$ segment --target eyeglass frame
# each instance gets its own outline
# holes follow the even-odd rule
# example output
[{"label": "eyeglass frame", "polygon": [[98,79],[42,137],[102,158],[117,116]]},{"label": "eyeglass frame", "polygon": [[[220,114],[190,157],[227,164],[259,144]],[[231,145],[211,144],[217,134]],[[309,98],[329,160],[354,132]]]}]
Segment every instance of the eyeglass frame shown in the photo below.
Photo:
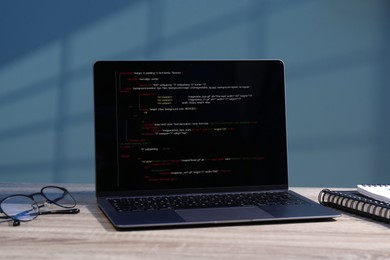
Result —
[{"label": "eyeglass frame", "polygon": [[[71,194],[66,188],[57,186],[49,185],[50,186],[45,186],[38,192],[27,195],[25,194],[13,194],[6,197],[0,200],[0,212],[6,216],[0,216],[0,219],[6,219],[13,222],[13,226],[19,226],[21,222],[27,222],[31,221],[35,219],[40,215],[53,214],[76,214],[80,212],[80,208],[76,208],[77,202]],[[3,202],[12,197],[26,197],[32,200],[36,206],[37,210],[37,215],[31,219],[27,220],[21,220],[14,217],[9,216],[8,214],[4,212],[1,206]],[[55,202],[64,197],[64,196],[55,200],[50,199],[42,192],[48,188],[55,188],[63,191],[67,195],[71,197],[74,202],[74,205],[70,207],[58,204],[59,203]],[[47,202],[53,204],[60,207],[65,209],[55,210],[41,211],[40,209],[46,206],[45,203]],[[38,195],[41,196],[46,200],[43,205],[39,205],[38,202],[33,197]],[[34,209],[33,205],[31,209]]]}]

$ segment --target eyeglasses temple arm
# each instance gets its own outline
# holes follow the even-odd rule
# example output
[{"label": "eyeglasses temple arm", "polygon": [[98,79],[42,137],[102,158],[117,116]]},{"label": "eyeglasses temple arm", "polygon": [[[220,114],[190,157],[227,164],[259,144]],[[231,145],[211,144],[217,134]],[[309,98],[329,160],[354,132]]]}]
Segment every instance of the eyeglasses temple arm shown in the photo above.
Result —
[{"label": "eyeglasses temple arm", "polygon": [[80,209],[78,208],[71,208],[73,209],[58,210],[42,211],[40,213],[41,215],[54,214],[76,214],[80,212]]}]

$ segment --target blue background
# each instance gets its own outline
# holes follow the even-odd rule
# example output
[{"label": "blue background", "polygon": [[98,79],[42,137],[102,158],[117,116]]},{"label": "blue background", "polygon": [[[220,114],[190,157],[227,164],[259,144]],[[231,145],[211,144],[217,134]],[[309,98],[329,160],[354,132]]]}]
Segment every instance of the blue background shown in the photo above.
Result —
[{"label": "blue background", "polygon": [[96,0],[72,1],[55,1],[51,0],[21,1],[0,1],[0,182],[94,182],[94,153],[92,65],[98,59],[283,59],[286,65],[288,129],[290,180],[292,186],[354,186],[358,183],[388,183],[390,171],[390,101],[389,67],[390,53],[390,2],[385,0],[199,0],[100,1]]}]

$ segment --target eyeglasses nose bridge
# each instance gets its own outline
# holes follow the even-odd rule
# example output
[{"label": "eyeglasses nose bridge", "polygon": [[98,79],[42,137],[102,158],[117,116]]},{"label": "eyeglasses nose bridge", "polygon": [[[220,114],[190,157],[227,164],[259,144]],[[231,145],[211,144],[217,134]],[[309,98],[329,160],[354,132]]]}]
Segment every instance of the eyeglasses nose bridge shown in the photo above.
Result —
[{"label": "eyeglasses nose bridge", "polygon": [[47,200],[43,203],[45,208],[52,209],[53,207],[53,203],[52,203]]},{"label": "eyeglasses nose bridge", "polygon": [[34,201],[35,202],[31,205],[35,213],[36,211],[39,215],[40,211],[40,208],[36,202]]}]

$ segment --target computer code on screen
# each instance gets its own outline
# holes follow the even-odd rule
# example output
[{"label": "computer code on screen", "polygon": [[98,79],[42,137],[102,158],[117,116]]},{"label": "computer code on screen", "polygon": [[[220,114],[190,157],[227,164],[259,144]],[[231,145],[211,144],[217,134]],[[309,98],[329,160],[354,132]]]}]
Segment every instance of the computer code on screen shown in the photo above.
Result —
[{"label": "computer code on screen", "polygon": [[262,67],[257,67],[252,64],[228,63],[189,63],[158,64],[129,67],[124,70],[115,71],[114,75],[116,112],[117,166],[118,179],[138,187],[149,188],[183,187],[226,186],[231,186],[263,183],[268,181],[272,182],[272,177],[267,177],[273,169],[272,164],[285,152],[278,147],[285,145],[284,119],[283,87],[272,87],[273,84],[282,84],[275,74]]}]

